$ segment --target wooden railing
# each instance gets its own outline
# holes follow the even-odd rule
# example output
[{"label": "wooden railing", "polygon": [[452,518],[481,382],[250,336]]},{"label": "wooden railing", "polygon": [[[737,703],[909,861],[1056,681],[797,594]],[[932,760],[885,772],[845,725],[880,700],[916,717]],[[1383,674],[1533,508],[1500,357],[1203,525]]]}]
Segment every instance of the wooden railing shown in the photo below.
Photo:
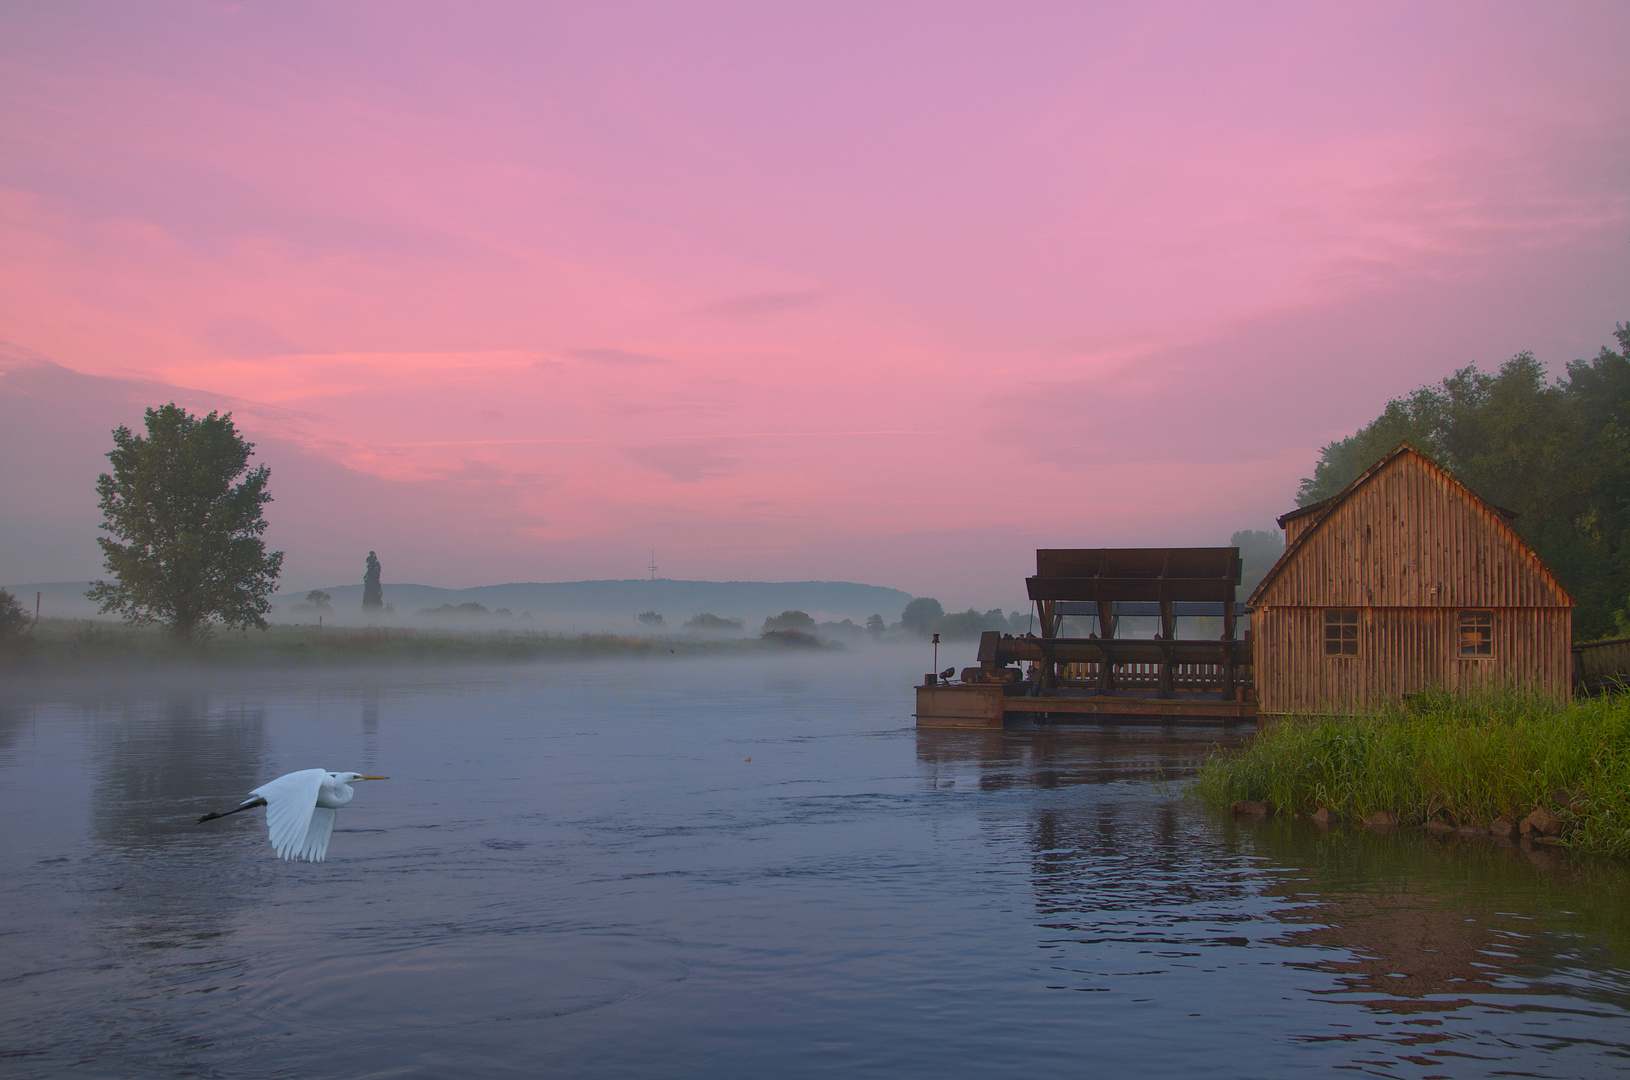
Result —
[{"label": "wooden railing", "polygon": [[[1227,683],[1225,665],[1213,663],[1173,663],[1171,675],[1171,690],[1215,692]],[[1131,662],[1113,664],[1113,685],[1121,690],[1160,689],[1162,664],[1151,662]],[[1093,687],[1099,684],[1101,676],[1101,664],[1096,662],[1063,663],[1058,666],[1058,676],[1062,685]],[[1242,680],[1236,667],[1236,680],[1248,684],[1248,674]]]}]

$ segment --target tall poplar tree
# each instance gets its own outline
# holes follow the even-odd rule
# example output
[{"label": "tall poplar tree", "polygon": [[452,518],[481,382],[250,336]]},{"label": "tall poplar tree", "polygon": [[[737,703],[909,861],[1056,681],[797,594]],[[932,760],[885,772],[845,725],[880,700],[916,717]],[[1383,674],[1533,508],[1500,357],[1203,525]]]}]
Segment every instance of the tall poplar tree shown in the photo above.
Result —
[{"label": "tall poplar tree", "polygon": [[375,553],[371,550],[366,557],[362,608],[366,611],[383,609],[381,577],[381,565]]}]

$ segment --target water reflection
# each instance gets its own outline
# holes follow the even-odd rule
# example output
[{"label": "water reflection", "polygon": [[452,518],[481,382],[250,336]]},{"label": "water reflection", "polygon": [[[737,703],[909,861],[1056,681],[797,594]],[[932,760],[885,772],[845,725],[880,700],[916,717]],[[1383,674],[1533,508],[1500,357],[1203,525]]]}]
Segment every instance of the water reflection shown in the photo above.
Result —
[{"label": "water reflection", "polygon": [[33,720],[33,708],[24,704],[0,701],[0,756],[8,756],[20,735]]},{"label": "water reflection", "polygon": [[[1173,999],[1227,967],[1230,992],[1249,994],[1241,969],[1265,964],[1307,973],[1303,997],[1354,1009],[1289,1036],[1301,1044],[1334,1050],[1350,1067],[1371,1071],[1441,1069],[1476,1058],[1485,1066],[1530,1075],[1587,1075],[1604,1053],[1630,1060],[1630,1042],[1622,1038],[1630,1007],[1630,867],[1559,854],[1406,833],[1382,837],[1351,829],[1317,830],[1309,822],[1236,822],[1185,799],[1180,786],[1211,750],[1204,735],[1133,729],[1113,733],[919,732],[916,752],[925,782],[936,790],[1055,792],[1028,809],[1025,819],[1038,948],[1050,956],[1048,988]],[[1193,1017],[1212,1005],[1198,992]],[[1055,797],[1070,786],[1081,789],[1076,797]]]},{"label": "water reflection", "polygon": [[[1021,1068],[1028,1077],[1297,1075],[1323,1066],[1399,1076],[1602,1075],[1625,1060],[1625,876],[1562,858],[1538,867],[1523,853],[1227,819],[1185,797],[1185,781],[1224,733],[1200,730],[918,732],[878,705],[878,687],[792,657],[756,678],[719,667],[672,664],[644,677],[619,667],[362,677],[349,672],[257,687],[238,684],[41,703],[0,760],[0,817],[31,823],[0,856],[0,1048],[10,1076],[365,1075],[983,1076]],[[200,829],[191,820],[282,770],[316,763],[392,774],[346,826],[371,830],[321,866],[276,861],[258,812]]]},{"label": "water reflection", "polygon": [[937,787],[995,791],[1007,789],[1049,789],[1131,781],[1142,782],[1187,779],[1217,746],[1238,746],[1249,736],[1249,726],[1230,730],[1142,728],[987,730],[919,729],[916,733],[916,755],[921,772]]},{"label": "water reflection", "polygon": [[262,705],[235,704],[212,707],[208,696],[185,697],[157,706],[108,709],[95,718],[97,776],[92,798],[94,835],[101,841],[125,852],[156,852],[178,840],[196,836],[195,818],[223,801],[236,802],[264,780],[265,711]]}]

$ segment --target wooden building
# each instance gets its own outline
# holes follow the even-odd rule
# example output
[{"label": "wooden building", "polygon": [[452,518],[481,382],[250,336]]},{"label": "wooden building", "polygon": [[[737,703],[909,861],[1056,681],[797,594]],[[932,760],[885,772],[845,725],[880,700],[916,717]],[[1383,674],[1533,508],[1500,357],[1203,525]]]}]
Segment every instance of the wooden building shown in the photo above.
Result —
[{"label": "wooden building", "polygon": [[1566,699],[1571,690],[1571,596],[1509,523],[1516,516],[1487,502],[1436,463],[1406,444],[1365,472],[1337,496],[1280,517],[1288,548],[1249,598],[1255,688],[1260,714],[1325,714],[1350,712],[1400,700],[1405,694],[1435,686],[1461,691],[1493,686],[1518,686]]},{"label": "wooden building", "polygon": [[1025,583],[1038,612],[1039,634],[1011,635],[991,631],[982,635],[977,666],[962,670],[961,685],[947,686],[931,675],[917,691],[919,726],[999,726],[1010,721],[1072,722],[1147,719],[1169,722],[1231,722],[1256,716],[1249,690],[1250,644],[1236,637],[1236,621],[1243,607],[1234,596],[1242,572],[1237,548],[1038,549],[1036,574]]}]

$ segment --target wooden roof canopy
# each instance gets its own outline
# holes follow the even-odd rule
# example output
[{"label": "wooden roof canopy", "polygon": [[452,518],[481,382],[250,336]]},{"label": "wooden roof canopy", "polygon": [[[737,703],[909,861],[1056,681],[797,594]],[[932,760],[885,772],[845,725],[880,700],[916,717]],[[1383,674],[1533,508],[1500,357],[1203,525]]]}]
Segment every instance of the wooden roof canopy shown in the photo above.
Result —
[{"label": "wooden roof canopy", "polygon": [[1026,579],[1029,598],[1038,601],[1081,601],[1197,602],[1232,603],[1242,574],[1238,549],[1233,547],[1206,548],[1046,549],[1037,550],[1037,575]]}]

